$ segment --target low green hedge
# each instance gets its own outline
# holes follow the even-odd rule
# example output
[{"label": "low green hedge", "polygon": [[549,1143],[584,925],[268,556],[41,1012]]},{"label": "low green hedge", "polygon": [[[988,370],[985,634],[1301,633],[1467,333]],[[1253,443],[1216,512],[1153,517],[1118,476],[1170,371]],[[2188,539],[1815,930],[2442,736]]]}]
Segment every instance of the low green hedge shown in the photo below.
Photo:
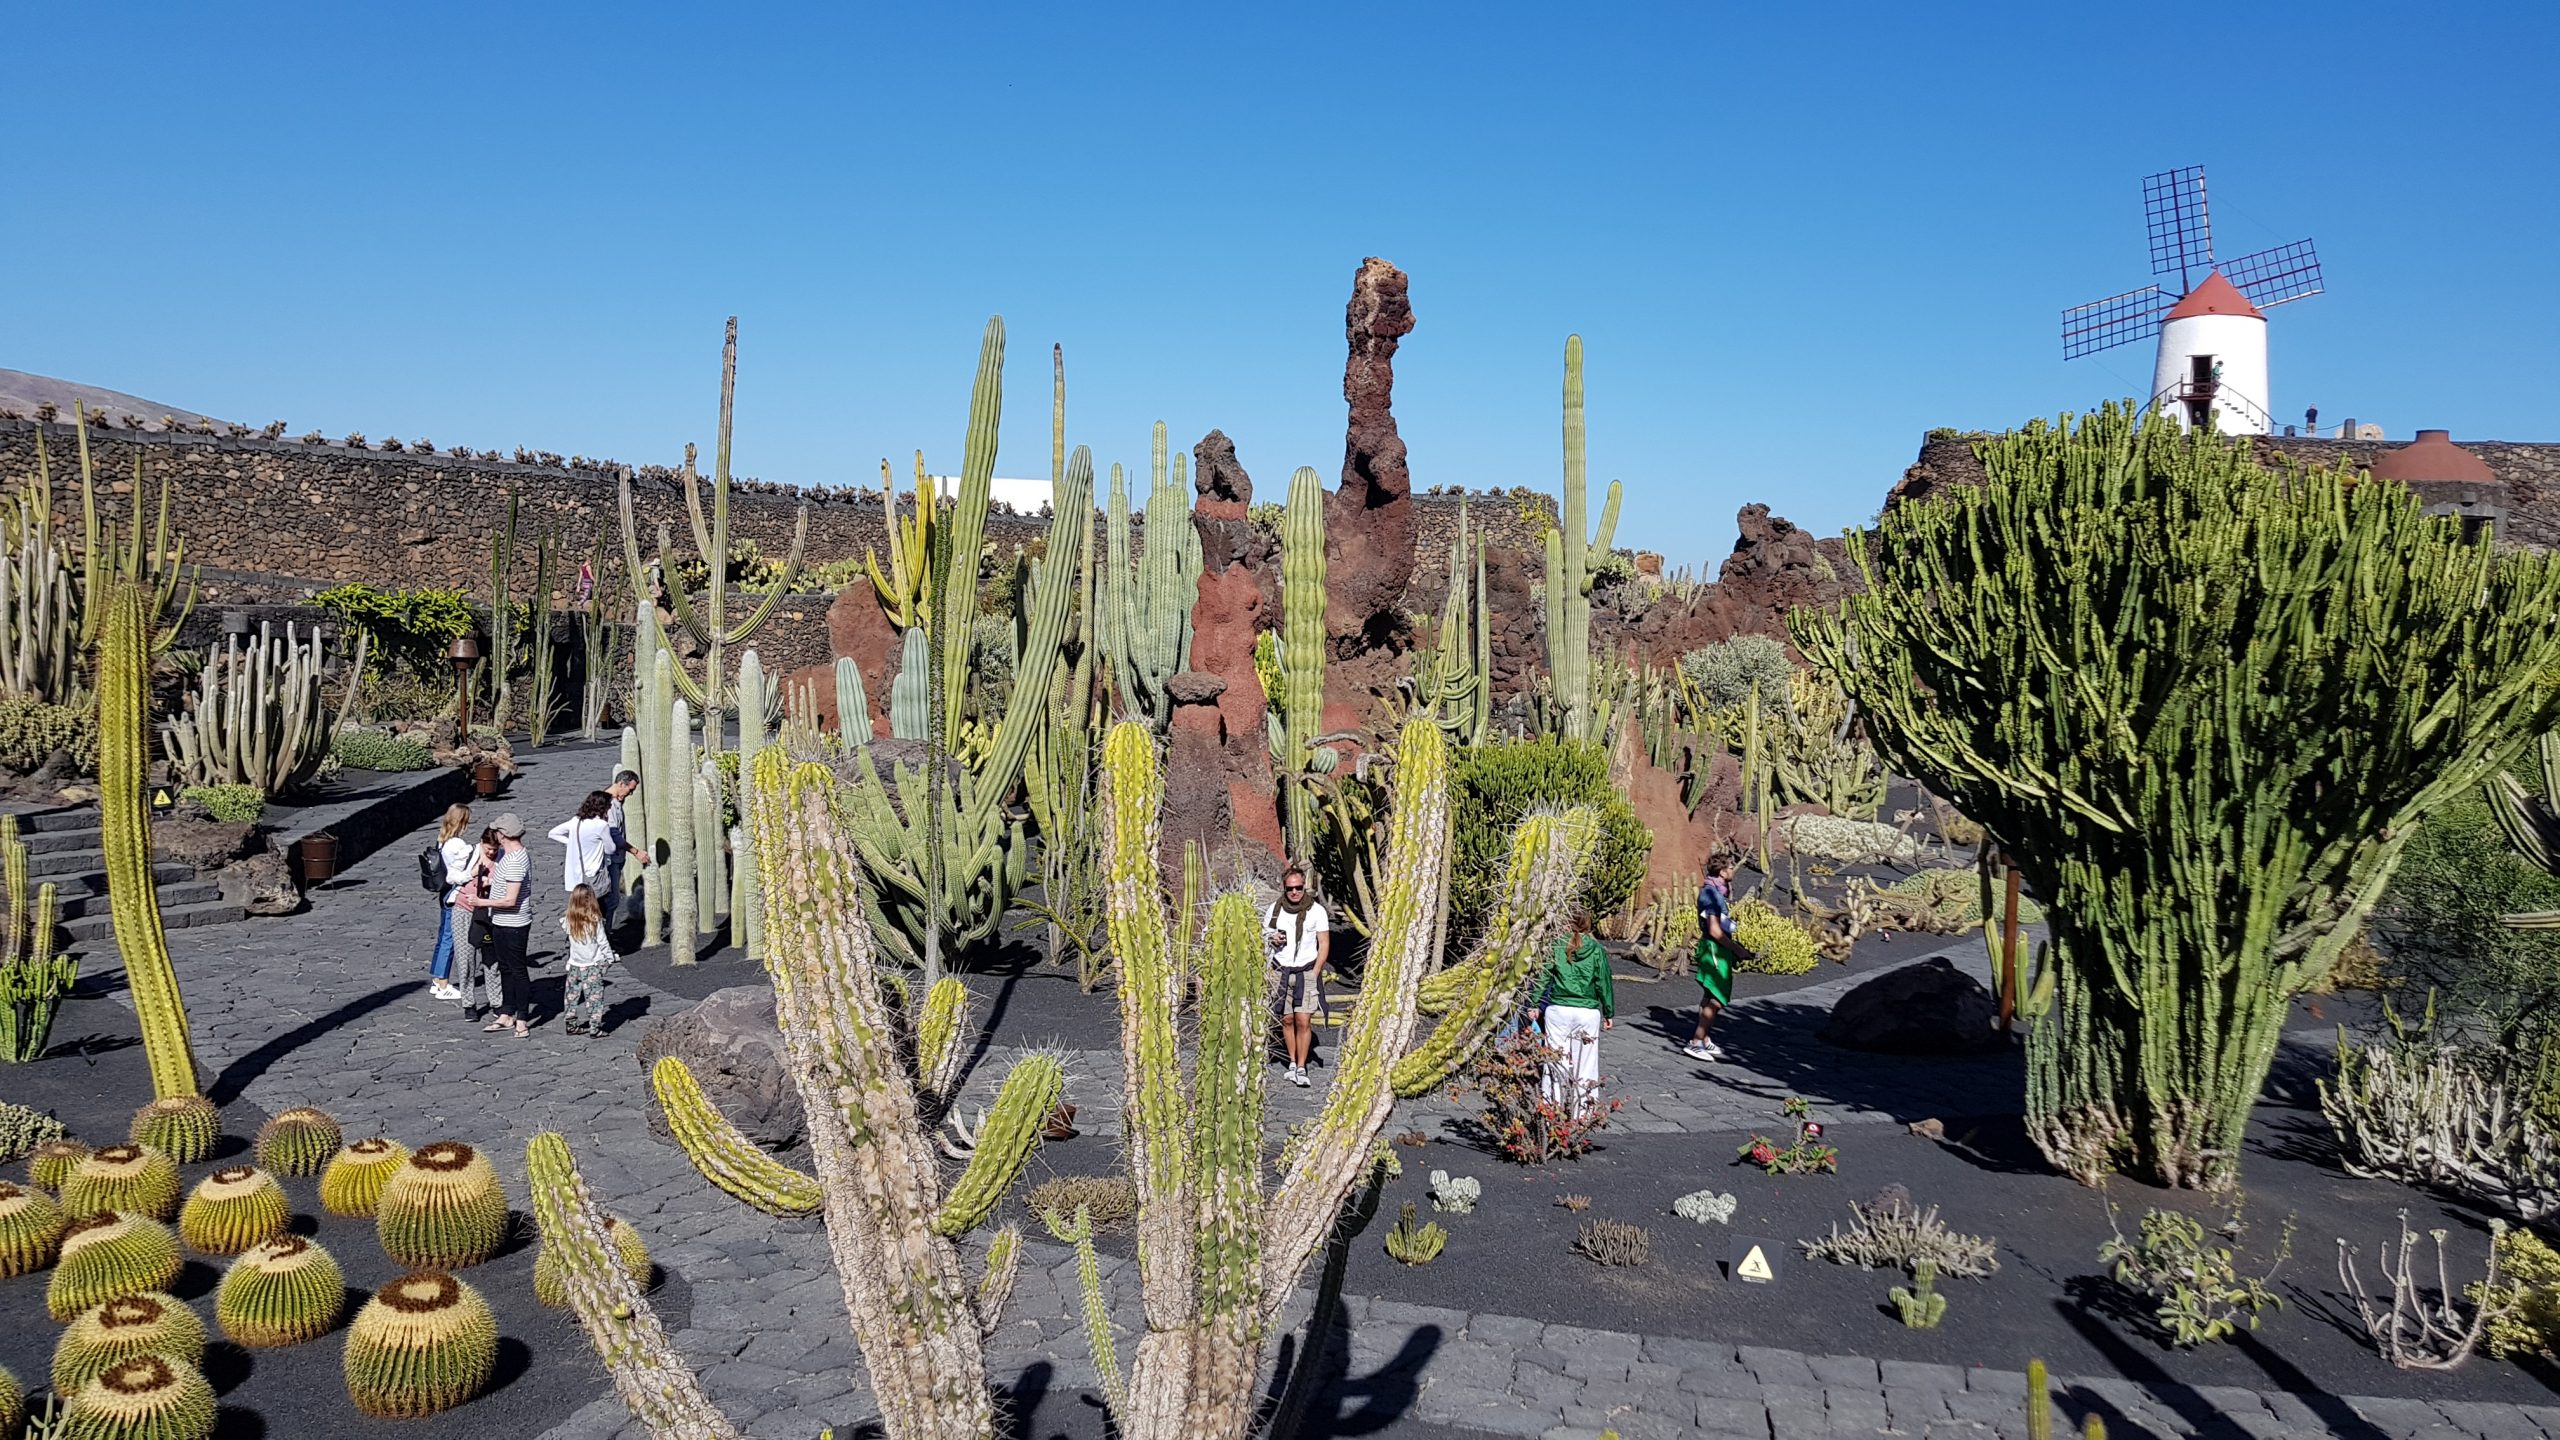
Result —
[{"label": "low green hedge", "polygon": [[342,730],[332,740],[332,755],[342,767],[381,772],[406,772],[432,768],[435,763],[428,746],[421,742],[371,730]]},{"label": "low green hedge", "polygon": [[181,801],[201,808],[214,819],[227,823],[256,823],[261,816],[267,799],[264,793],[258,786],[245,784],[220,784],[187,787],[180,792]]}]

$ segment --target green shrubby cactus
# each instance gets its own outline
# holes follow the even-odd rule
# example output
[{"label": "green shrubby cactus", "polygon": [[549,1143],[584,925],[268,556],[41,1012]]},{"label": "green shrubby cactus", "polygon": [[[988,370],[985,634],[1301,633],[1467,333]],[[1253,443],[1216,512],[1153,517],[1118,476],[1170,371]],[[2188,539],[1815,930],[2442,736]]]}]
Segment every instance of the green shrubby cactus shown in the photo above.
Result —
[{"label": "green shrubby cactus", "polygon": [[474,1288],[440,1271],[418,1271],[399,1277],[377,1291],[351,1321],[344,1348],[344,1374],[351,1401],[368,1416],[393,1419],[418,1418],[450,1409],[479,1395],[494,1373],[498,1331],[487,1302]]},{"label": "green shrubby cactus", "polygon": [[64,1182],[60,1195],[65,1211],[74,1216],[122,1210],[165,1221],[176,1213],[180,1190],[177,1165],[167,1153],[147,1145],[129,1143],[103,1147],[82,1160]]},{"label": "green shrubby cactus", "polygon": [[140,1355],[154,1353],[192,1365],[201,1365],[206,1341],[204,1323],[189,1307],[164,1292],[144,1292],[115,1298],[78,1315],[59,1339],[51,1365],[51,1381],[57,1394],[70,1395],[114,1365]]},{"label": "green shrubby cactus", "polygon": [[0,932],[0,1062],[25,1063],[43,1055],[60,1001],[71,993],[78,976],[78,957],[57,954],[57,886],[49,880],[30,889],[29,847],[19,838],[17,816],[0,814],[0,900],[7,908]]},{"label": "green shrubby cactus", "polygon": [[57,1203],[42,1192],[0,1180],[0,1279],[31,1273],[52,1263],[68,1222]]},{"label": "green shrubby cactus", "polygon": [[290,1203],[273,1176],[248,1165],[218,1169],[205,1178],[182,1206],[177,1220],[180,1235],[190,1249],[213,1255],[234,1255],[283,1233],[290,1219]]},{"label": "green shrubby cactus", "polygon": [[[324,702],[323,673],[333,665],[320,634],[303,639],[290,622],[279,637],[269,622],[252,641],[227,636],[219,653],[209,655],[184,711],[161,729],[171,778],[187,786],[250,785],[271,798],[306,788],[330,755],[330,736],[347,722],[358,688],[345,685],[333,719]],[[352,659],[344,661],[348,674],[361,674],[368,653],[371,633],[359,627]]]},{"label": "green shrubby cactus", "polygon": [[718,1187],[755,1208],[774,1215],[797,1216],[815,1213],[821,1201],[816,1180],[775,1160],[735,1128],[712,1104],[682,1060],[668,1055],[658,1060],[651,1073],[652,1088],[669,1122],[669,1130],[700,1171]]},{"label": "green shrubby cactus", "polygon": [[254,1142],[259,1164],[277,1175],[300,1177],[319,1174],[330,1158],[345,1144],[341,1128],[333,1117],[316,1107],[296,1106],[278,1113],[261,1127]]},{"label": "green shrubby cactus", "polygon": [[73,1395],[63,1418],[62,1435],[86,1440],[210,1440],[217,1416],[214,1392],[197,1367],[185,1361],[154,1353],[132,1357],[108,1368]]},{"label": "green shrubby cactus", "polygon": [[146,1217],[128,1212],[105,1212],[76,1219],[66,1228],[47,1292],[47,1310],[58,1323],[67,1323],[81,1312],[119,1296],[164,1290],[183,1268],[176,1238],[166,1227]]},{"label": "green shrubby cactus", "polygon": [[220,1111],[202,1096],[190,1094],[153,1100],[138,1110],[130,1122],[129,1137],[135,1143],[164,1152],[178,1164],[191,1164],[209,1156],[220,1137]]},{"label": "green shrubby cactus", "polygon": [[493,1255],[505,1239],[508,1213],[506,1198],[490,1161],[467,1143],[448,1140],[423,1145],[387,1176],[376,1209],[378,1235],[385,1251],[395,1262],[418,1269],[455,1269],[479,1264]]},{"label": "green shrubby cactus", "polygon": [[298,1344],[320,1337],[334,1326],[344,1303],[344,1279],[339,1266],[322,1247],[303,1237],[286,1233],[249,1248],[227,1270],[215,1295],[215,1319],[224,1336],[250,1349]]},{"label": "green shrubby cactus", "polygon": [[321,1175],[319,1195],[323,1207],[333,1214],[348,1217],[375,1217],[384,1185],[409,1157],[408,1147],[385,1136],[352,1141],[331,1158]]}]

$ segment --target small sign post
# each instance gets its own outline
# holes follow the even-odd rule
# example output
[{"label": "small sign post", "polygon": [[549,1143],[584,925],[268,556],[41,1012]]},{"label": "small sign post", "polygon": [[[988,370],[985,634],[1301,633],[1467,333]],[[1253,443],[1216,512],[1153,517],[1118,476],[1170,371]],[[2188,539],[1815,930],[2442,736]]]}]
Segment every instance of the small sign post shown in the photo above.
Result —
[{"label": "small sign post", "polygon": [[1755,1284],[1774,1284],[1779,1278],[1784,1253],[1778,1243],[1764,1238],[1737,1235],[1732,1238],[1728,1266],[1730,1277],[1741,1282]]}]

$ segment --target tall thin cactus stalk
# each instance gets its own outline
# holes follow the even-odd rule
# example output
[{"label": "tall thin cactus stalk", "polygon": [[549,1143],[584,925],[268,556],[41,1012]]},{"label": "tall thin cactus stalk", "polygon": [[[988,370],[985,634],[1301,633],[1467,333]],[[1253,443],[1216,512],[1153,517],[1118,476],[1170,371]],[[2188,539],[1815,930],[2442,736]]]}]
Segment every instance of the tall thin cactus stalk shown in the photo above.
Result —
[{"label": "tall thin cactus stalk", "polygon": [[192,1048],[188,1018],[168,951],[153,871],[148,800],[150,640],[143,587],[127,579],[107,593],[98,662],[100,823],[113,929],[137,1017],[156,1099],[174,1099],[198,1095],[198,1064]]},{"label": "tall thin cactus stalk", "polygon": [[[75,404],[83,511],[82,646],[89,649],[101,644],[111,589],[126,580],[142,586],[145,624],[152,654],[170,650],[196,596],[196,571],[184,563],[184,543],[173,531],[172,487],[165,481],[159,491],[156,519],[146,548],[141,513],[144,484],[143,461],[138,449],[134,457],[131,529],[120,543],[113,523],[101,522],[97,511],[95,471],[89,448],[85,409]],[[39,478],[50,488],[39,429]]]},{"label": "tall thin cactus stalk", "polygon": [[1172,702],[1167,686],[1174,675],[1189,669],[1192,636],[1191,615],[1203,562],[1198,534],[1190,519],[1187,456],[1168,447],[1166,426],[1159,420],[1153,430],[1151,485],[1146,508],[1144,552],[1132,567],[1130,503],[1121,466],[1111,467],[1106,558],[1102,568],[1103,648],[1110,653],[1114,686],[1125,718],[1144,718],[1160,734],[1169,724]]},{"label": "tall thin cactus stalk", "polygon": [[520,493],[511,487],[507,496],[503,522],[491,537],[489,563],[490,591],[488,599],[490,642],[485,660],[491,698],[490,725],[502,733],[507,727],[515,661],[515,607],[512,599],[513,571],[518,544]]},{"label": "tall thin cactus stalk", "polygon": [[71,703],[79,692],[80,625],[79,594],[71,555],[52,530],[50,488],[33,475],[26,480],[9,511],[0,511],[0,692],[38,697],[57,704]]},{"label": "tall thin cactus stalk", "polygon": [[1599,739],[1598,708],[1591,688],[1590,600],[1595,578],[1595,561],[1609,552],[1622,498],[1622,484],[1611,482],[1597,531],[1586,539],[1587,497],[1582,343],[1577,334],[1566,341],[1563,405],[1564,472],[1561,529],[1547,532],[1545,543],[1545,601],[1550,669],[1567,739]]},{"label": "tall thin cactus stalk", "polygon": [[1292,475],[1282,524],[1282,621],[1279,656],[1283,680],[1281,784],[1290,854],[1304,858],[1311,853],[1314,797],[1300,777],[1310,768],[1313,743],[1321,732],[1324,697],[1326,575],[1324,493],[1316,470],[1300,466]]},{"label": "tall thin cactus stalk", "polygon": [[30,861],[28,845],[20,838],[16,814],[0,814],[0,892],[6,892],[6,931],[0,933],[0,1062],[24,1063],[42,1056],[60,1002],[71,991],[79,973],[77,956],[57,954],[57,886],[46,880],[29,893]]},{"label": "tall thin cactus stalk", "polygon": [[877,597],[892,625],[904,631],[922,625],[931,600],[927,560],[937,502],[926,474],[922,450],[915,454],[916,481],[911,495],[912,519],[900,519],[895,478],[886,457],[881,463],[884,521],[890,560],[885,572],[875,551],[866,550],[864,565]]},{"label": "tall thin cactus stalk", "polygon": [[[699,681],[680,664],[673,673],[677,689],[701,714],[709,747],[715,747],[729,701],[724,656],[725,647],[746,644],[769,620],[799,576],[807,541],[808,511],[805,501],[798,511],[791,545],[780,574],[762,601],[734,626],[727,623],[732,441],[738,321],[729,317],[724,341],[720,406],[709,512],[706,517],[695,448],[688,445],[680,482],[697,550],[708,572],[704,597],[697,607],[670,562],[672,528],[662,521],[658,533],[657,564],[671,613],[705,658]],[[619,483],[619,516],[626,565],[642,600],[638,617],[659,650],[667,649],[667,637],[641,578],[649,573],[643,558],[630,474],[626,470]]]},{"label": "tall thin cactus stalk", "polygon": [[[582,738],[590,742],[599,740],[621,661],[624,638],[622,628],[613,618],[627,593],[605,535],[600,530],[589,562],[595,584],[578,616],[583,653],[581,717]],[[635,671],[635,694],[640,687]]]},{"label": "tall thin cactus stalk", "polygon": [[529,658],[530,666],[527,729],[529,747],[539,747],[547,740],[558,703],[555,647],[552,632],[554,590],[559,580],[560,539],[557,532],[547,526],[537,538],[535,585],[530,603]]}]

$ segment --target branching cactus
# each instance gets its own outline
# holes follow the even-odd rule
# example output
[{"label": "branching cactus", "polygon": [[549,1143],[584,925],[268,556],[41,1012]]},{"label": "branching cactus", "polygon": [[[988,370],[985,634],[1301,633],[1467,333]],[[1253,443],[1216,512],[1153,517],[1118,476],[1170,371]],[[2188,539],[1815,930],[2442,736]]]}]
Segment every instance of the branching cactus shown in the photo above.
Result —
[{"label": "branching cactus", "polygon": [[[891,1440],[975,1440],[993,1433],[994,1411],[984,1372],[984,1337],[994,1329],[1020,1259],[1019,1232],[1009,1226],[995,1236],[980,1275],[966,1276],[955,1239],[984,1223],[1020,1176],[1064,1087],[1058,1060],[1040,1055],[1019,1062],[1005,1079],[964,1169],[946,1180],[937,1161],[932,1132],[958,1082],[970,1041],[965,987],[953,978],[927,991],[910,1024],[898,997],[902,988],[877,962],[858,896],[861,879],[829,770],[766,747],[751,774],[750,811],[762,852],[771,857],[765,893],[771,974],[788,1065],[806,1107],[814,1181],[773,1163],[755,1179],[777,1192],[815,1193],[853,1325]],[[528,1169],[545,1244],[557,1247],[570,1297],[634,1411],[661,1437],[737,1434],[708,1405],[629,1280],[619,1274],[600,1219],[556,1138],[536,1141]],[[663,1061],[656,1079],[680,1140],[707,1170],[704,1113],[717,1120],[677,1061]],[[738,1139],[722,1121],[708,1131],[722,1147]],[[721,1150],[720,1164],[749,1160],[732,1148]]]},{"label": "branching cactus", "polygon": [[1589,600],[1598,560],[1609,553],[1622,497],[1621,483],[1611,482],[1597,531],[1586,538],[1587,497],[1582,344],[1577,334],[1566,342],[1563,412],[1564,473],[1561,530],[1546,533],[1544,591],[1550,668],[1567,738],[1596,739],[1604,727],[1596,709],[1591,683]]},{"label": "branching cactus", "polygon": [[[1199,1041],[1186,1084],[1177,1017],[1185,977],[1157,863],[1162,785],[1154,743],[1143,725],[1118,724],[1105,743],[1103,803],[1110,939],[1120,967],[1129,1165],[1139,1193],[1138,1240],[1146,1325],[1113,1420],[1133,1440],[1246,1437],[1256,1424],[1264,1343],[1280,1309],[1374,1167],[1374,1152],[1395,1103],[1391,1076],[1411,1065],[1453,1065],[1462,1058],[1414,1048],[1419,991],[1448,874],[1447,740],[1432,720],[1412,720],[1399,738],[1394,801],[1362,998],[1342,1039],[1334,1080],[1318,1113],[1283,1157],[1279,1182],[1265,1190],[1262,1143],[1266,965],[1253,901],[1231,893],[1212,904],[1200,976]],[[1524,919],[1514,938],[1544,936],[1576,884],[1576,826],[1546,819],[1521,841],[1545,869],[1521,893],[1559,897],[1542,923]],[[1510,997],[1486,986],[1471,1009],[1451,1012],[1441,1030],[1480,1034]],[[1115,1374],[1116,1355],[1099,1353],[1097,1368]],[[1486,963],[1526,967],[1525,955]]]},{"label": "branching cactus", "polygon": [[1145,549],[1132,566],[1130,504],[1120,465],[1111,467],[1106,562],[1102,569],[1102,631],[1122,714],[1147,721],[1160,734],[1169,724],[1172,702],[1167,686],[1173,676],[1189,668],[1192,639],[1191,615],[1204,558],[1190,514],[1186,455],[1168,450],[1166,425],[1157,421],[1153,433],[1152,481],[1145,514]]},{"label": "branching cactus", "polygon": [[[671,526],[660,523],[656,562],[674,618],[704,655],[704,674],[699,680],[679,666],[674,674],[677,687],[701,712],[714,734],[728,706],[724,648],[745,643],[763,627],[792,588],[801,568],[807,539],[808,513],[805,501],[798,511],[790,551],[770,591],[757,606],[733,627],[727,621],[732,439],[738,322],[731,316],[724,341],[720,409],[708,517],[705,511],[695,449],[688,445],[680,481],[696,548],[708,571],[703,601],[697,606],[678,578],[670,558]],[[656,649],[666,649],[666,635],[642,578],[650,573],[643,560],[630,473],[625,470],[619,484],[619,513],[625,563],[641,600],[637,619]]]}]

